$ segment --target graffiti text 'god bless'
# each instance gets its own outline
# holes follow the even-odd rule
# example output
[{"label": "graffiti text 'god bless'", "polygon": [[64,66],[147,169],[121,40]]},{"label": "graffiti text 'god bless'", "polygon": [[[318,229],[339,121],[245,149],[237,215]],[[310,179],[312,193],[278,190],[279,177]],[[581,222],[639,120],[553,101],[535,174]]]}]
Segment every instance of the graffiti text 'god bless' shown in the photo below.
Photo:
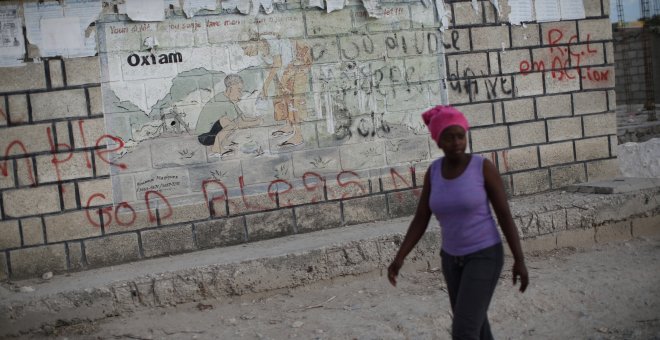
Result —
[{"label": "graffiti text 'god bless'", "polygon": [[183,62],[182,54],[179,52],[172,52],[174,53],[162,54],[158,55],[154,54],[142,55],[142,56],[135,53],[132,54],[127,57],[127,61],[130,66],[144,66],[161,64],[178,63]]}]

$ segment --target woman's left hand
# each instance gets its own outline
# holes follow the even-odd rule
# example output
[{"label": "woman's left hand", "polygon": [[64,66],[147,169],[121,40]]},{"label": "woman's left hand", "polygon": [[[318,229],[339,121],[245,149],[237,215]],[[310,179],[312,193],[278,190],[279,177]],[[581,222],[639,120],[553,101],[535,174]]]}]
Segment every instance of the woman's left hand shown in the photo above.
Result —
[{"label": "woman's left hand", "polygon": [[524,292],[529,284],[528,272],[524,262],[522,261],[515,261],[512,269],[513,279],[513,283],[515,286],[519,277],[520,281],[520,289],[519,287],[520,292]]}]

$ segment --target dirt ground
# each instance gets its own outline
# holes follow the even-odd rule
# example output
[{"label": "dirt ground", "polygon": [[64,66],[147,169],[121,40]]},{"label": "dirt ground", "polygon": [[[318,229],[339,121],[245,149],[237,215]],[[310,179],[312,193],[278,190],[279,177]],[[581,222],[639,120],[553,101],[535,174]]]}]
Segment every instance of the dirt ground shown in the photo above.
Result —
[{"label": "dirt ground", "polygon": [[[285,291],[185,304],[170,308],[153,309],[98,322],[45,328],[43,332],[25,337],[31,339],[51,338],[86,339],[320,339],[448,339],[452,317],[446,292],[438,267],[428,271],[405,271],[396,289],[390,286],[383,272],[328,281]],[[655,237],[597,246],[586,250],[565,249],[538,254],[528,254],[527,262],[531,280],[527,293],[521,294],[512,287],[510,271],[511,258],[508,258],[489,313],[494,335],[500,339],[660,339],[660,238]]]}]

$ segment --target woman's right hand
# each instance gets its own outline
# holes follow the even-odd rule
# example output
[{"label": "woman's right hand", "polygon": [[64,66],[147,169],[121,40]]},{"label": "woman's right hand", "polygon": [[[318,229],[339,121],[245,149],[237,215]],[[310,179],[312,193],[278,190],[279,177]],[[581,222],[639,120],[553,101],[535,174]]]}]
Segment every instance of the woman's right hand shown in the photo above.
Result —
[{"label": "woman's right hand", "polygon": [[388,279],[391,284],[395,287],[397,282],[396,280],[399,273],[399,271],[403,264],[403,261],[395,258],[392,262],[388,268]]}]

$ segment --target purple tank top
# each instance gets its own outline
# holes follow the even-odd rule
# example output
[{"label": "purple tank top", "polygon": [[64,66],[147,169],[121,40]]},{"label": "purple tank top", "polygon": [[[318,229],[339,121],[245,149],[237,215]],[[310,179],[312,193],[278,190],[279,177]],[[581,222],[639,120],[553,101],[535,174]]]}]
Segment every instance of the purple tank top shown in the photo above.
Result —
[{"label": "purple tank top", "polygon": [[431,164],[430,171],[430,177],[431,189],[429,202],[430,208],[440,223],[442,234],[442,249],[447,253],[454,256],[463,256],[497,244],[501,239],[491,212],[485,186],[483,174],[483,158],[473,154],[464,172],[458,177],[454,179],[444,179],[441,172],[443,158],[438,159]]}]

